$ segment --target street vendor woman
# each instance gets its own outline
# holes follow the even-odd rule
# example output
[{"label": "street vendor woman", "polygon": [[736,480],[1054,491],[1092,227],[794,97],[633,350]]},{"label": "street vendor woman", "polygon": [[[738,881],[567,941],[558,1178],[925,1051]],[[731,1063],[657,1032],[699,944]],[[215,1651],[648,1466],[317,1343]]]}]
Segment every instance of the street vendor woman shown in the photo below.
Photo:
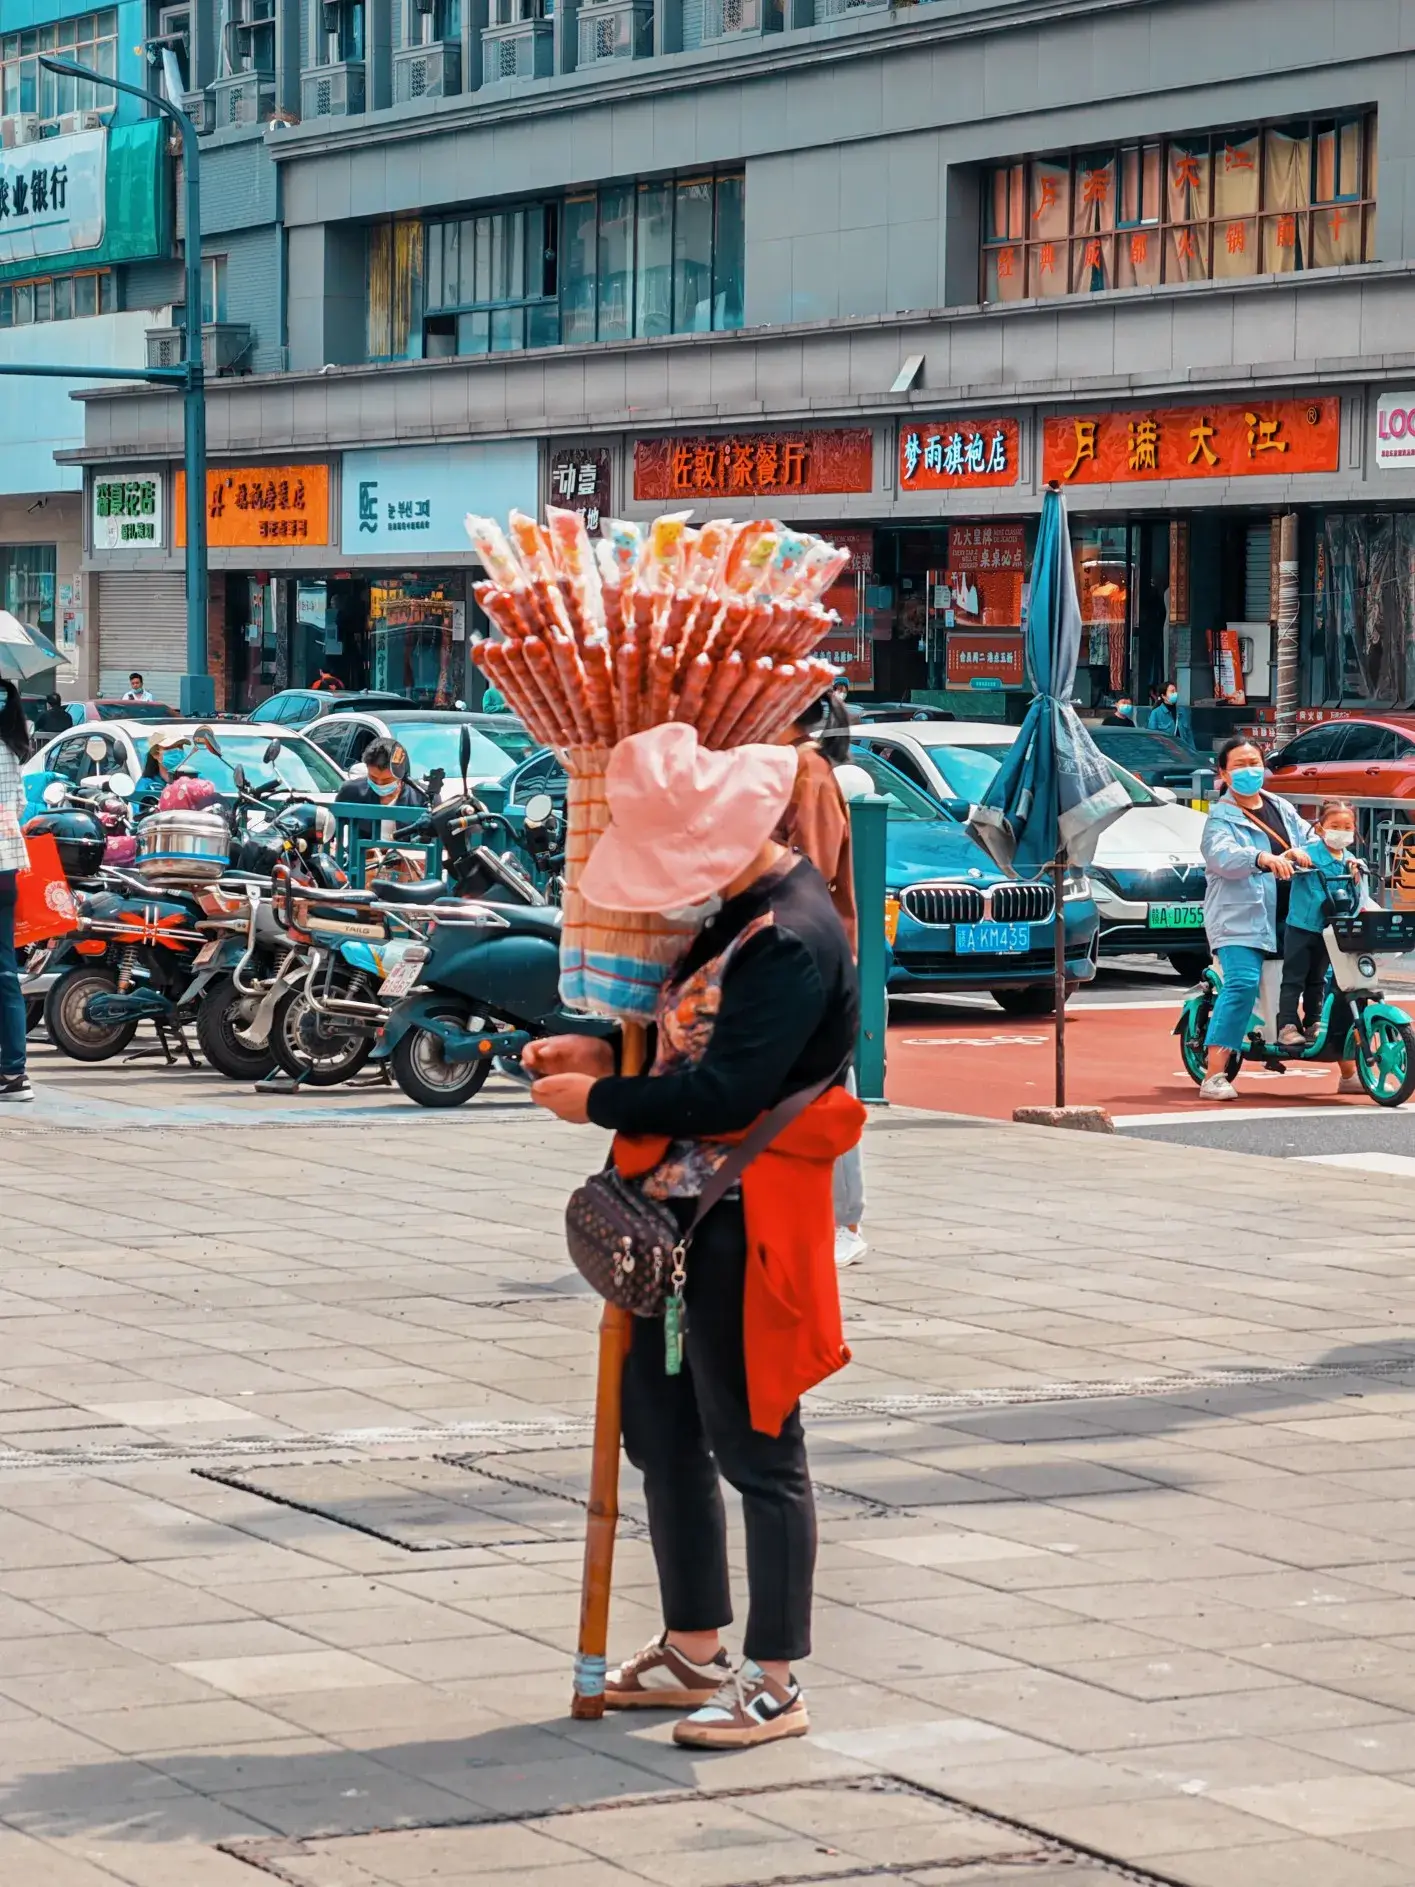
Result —
[{"label": "street vendor woman", "polygon": [[[623,1426],[627,1456],[642,1471],[666,1629],[607,1676],[607,1707],[685,1709],[674,1739],[694,1747],[738,1747],[806,1733],[810,1720],[792,1665],[809,1655],[816,1524],[799,1397],[846,1362],[835,1267],[832,1162],[859,1138],[865,1111],[840,1085],[831,1085],[787,1125],[700,1224],[687,1259],[684,1369],[666,1373],[664,1319],[636,1318],[624,1377]],[[798,765],[791,747],[748,745],[716,753],[700,746],[692,726],[670,722],[620,741],[607,769],[610,823],[587,862],[579,889],[600,909],[670,914],[699,928],[660,993],[648,1074],[619,1076],[612,1044],[580,1036],[551,1038],[524,1051],[536,1101],[564,1119],[613,1129],[616,1166],[688,1225],[697,1196],[748,1128],[781,1101],[845,1074],[858,1030],[858,987],[850,943],[820,872],[771,838],[791,801]],[[750,1600],[741,1662],[732,1663],[719,1635],[732,1618],[720,1472],[743,1498]]]}]

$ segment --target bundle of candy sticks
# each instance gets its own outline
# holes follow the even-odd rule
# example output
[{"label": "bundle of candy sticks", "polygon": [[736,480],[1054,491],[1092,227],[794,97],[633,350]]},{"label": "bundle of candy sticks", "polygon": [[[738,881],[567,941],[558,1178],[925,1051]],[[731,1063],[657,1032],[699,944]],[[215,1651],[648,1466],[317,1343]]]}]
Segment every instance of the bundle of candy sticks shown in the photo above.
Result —
[{"label": "bundle of candy sticks", "polygon": [[833,667],[810,654],[837,620],[819,601],[849,560],[849,552],[769,521],[711,522],[693,530],[686,514],[663,515],[647,527],[610,520],[598,542],[591,541],[581,514],[550,507],[545,524],[513,511],[507,532],[494,520],[468,516],[467,531],[488,577],[474,589],[478,601],[506,639],[479,643],[472,656],[539,741],[562,751],[610,747],[622,738],[670,720],[693,724],[703,745],[719,749],[775,738],[832,683]]}]

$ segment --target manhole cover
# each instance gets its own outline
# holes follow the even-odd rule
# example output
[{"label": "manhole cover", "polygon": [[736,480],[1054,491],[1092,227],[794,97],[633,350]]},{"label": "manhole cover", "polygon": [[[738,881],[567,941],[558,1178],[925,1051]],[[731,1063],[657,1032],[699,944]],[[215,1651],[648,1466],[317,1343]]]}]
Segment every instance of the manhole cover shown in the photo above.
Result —
[{"label": "manhole cover", "polygon": [[853,1881],[894,1881],[932,1887],[1114,1887],[1117,1880],[1172,1887],[1165,1878],[1082,1849],[1018,1823],[989,1815],[891,1776],[698,1794],[640,1797],[460,1825],[395,1829],[299,1840],[238,1840],[222,1844],[224,1852],[293,1887],[415,1887],[436,1880],[508,1879],[513,1871],[534,1882],[540,1869],[588,1867],[621,1871],[626,1881],[663,1883],[669,1887],[826,1887]]}]

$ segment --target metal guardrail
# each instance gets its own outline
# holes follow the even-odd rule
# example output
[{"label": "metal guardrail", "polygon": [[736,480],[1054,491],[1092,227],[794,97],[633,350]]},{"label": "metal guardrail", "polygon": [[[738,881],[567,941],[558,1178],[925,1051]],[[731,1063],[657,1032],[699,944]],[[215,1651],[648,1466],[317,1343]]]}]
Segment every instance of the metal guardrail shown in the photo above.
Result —
[{"label": "metal guardrail", "polygon": [[1338,796],[1354,809],[1358,835],[1357,851],[1371,869],[1373,895],[1394,909],[1415,907],[1415,798],[1338,795],[1320,791],[1305,793],[1295,788],[1282,791],[1267,787],[1275,796],[1284,798],[1310,820],[1325,800]]},{"label": "metal guardrail", "polygon": [[[335,853],[353,883],[362,887],[367,881],[369,854],[393,849],[412,855],[423,855],[425,875],[435,878],[442,866],[441,842],[405,837],[427,816],[425,807],[383,807],[360,802],[334,802],[329,808],[336,822]],[[391,871],[380,875],[395,875]]]},{"label": "metal guardrail", "polygon": [[850,800],[853,869],[858,931],[857,955],[861,1003],[861,1016],[856,1063],[859,1098],[870,1103],[884,1101],[887,1012],[886,983],[890,950],[885,929],[887,816],[890,801],[883,796],[867,795]]}]

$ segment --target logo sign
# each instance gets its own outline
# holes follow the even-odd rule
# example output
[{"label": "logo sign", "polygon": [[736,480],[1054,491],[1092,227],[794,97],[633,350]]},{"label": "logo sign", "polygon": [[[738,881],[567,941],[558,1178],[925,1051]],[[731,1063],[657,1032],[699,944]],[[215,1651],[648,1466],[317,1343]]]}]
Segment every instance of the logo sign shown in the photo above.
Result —
[{"label": "logo sign", "polygon": [[932,492],[1016,485],[1019,477],[1019,425],[1016,419],[984,420],[947,419],[901,426],[899,441],[899,488],[902,494],[915,490]]},{"label": "logo sign", "polygon": [[163,546],[163,477],[159,472],[126,477],[97,476],[92,482],[92,544],[95,551],[138,548],[157,549]]},{"label": "logo sign", "polygon": [[635,444],[634,499],[655,500],[860,493],[873,490],[873,434],[869,429],[745,433],[728,436],[695,436],[640,440]]},{"label": "logo sign", "polygon": [[1312,400],[1255,401],[1253,405],[1168,408],[1053,417],[1044,421],[1044,479],[1070,485],[1335,472],[1339,466],[1340,401],[1336,398]]},{"label": "logo sign", "polygon": [[1415,393],[1394,393],[1380,396],[1377,407],[1376,448],[1376,465],[1383,468],[1402,467],[1415,463]]},{"label": "logo sign", "polygon": [[105,233],[107,132],[96,130],[0,149],[0,265],[94,249],[103,242]]},{"label": "logo sign", "polygon": [[541,484],[539,449],[537,442],[508,441],[474,445],[345,452],[343,456],[341,546],[345,555],[458,555],[472,561],[464,520],[468,513],[504,518],[512,508],[537,514]]},{"label": "logo sign", "polygon": [[[208,470],[207,477],[207,534],[210,547],[269,547],[300,544],[325,545],[329,543],[329,469],[320,463]],[[186,543],[185,473],[177,471],[174,496],[174,538],[180,548]]]},{"label": "logo sign", "polygon": [[602,520],[611,510],[611,456],[608,450],[592,448],[555,449],[550,456],[549,480],[550,502],[559,508],[580,512],[585,518],[587,530],[593,535],[599,532]]},{"label": "logo sign", "polygon": [[1023,639],[1020,634],[980,634],[971,632],[950,634],[947,639],[947,680],[950,688],[967,688],[988,690],[1025,685]]}]

